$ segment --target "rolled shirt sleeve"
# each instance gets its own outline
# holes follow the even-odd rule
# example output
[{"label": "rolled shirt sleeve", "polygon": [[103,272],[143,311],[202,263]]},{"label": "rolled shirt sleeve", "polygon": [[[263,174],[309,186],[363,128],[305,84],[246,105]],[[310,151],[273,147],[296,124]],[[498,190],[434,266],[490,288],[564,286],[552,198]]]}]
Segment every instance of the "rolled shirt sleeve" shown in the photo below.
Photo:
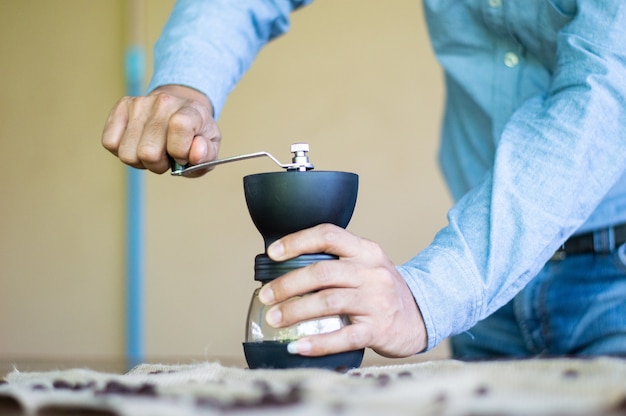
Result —
[{"label": "rolled shirt sleeve", "polygon": [[[468,189],[448,213],[449,224],[436,235],[431,245],[398,269],[410,287],[425,319],[428,335],[428,348],[432,348],[445,338],[466,330],[495,311],[521,290],[566,239],[584,224],[613,188],[623,184],[626,165],[626,5],[622,0],[581,1],[571,21],[556,33],[556,56],[545,90],[528,97],[515,109],[494,138],[493,162],[476,184]],[[494,109],[466,107],[468,112],[485,113],[492,121]],[[449,83],[450,87],[473,80],[455,77]],[[521,60],[534,52],[520,47]],[[530,4],[518,1],[517,5],[532,9]],[[519,77],[531,69],[521,67]],[[459,122],[453,117],[448,117],[446,123]],[[471,95],[469,86],[461,92]],[[492,92],[485,84],[485,94]],[[621,221],[626,213],[621,209]],[[456,99],[449,94],[448,101]],[[473,133],[480,134],[478,127]]]},{"label": "rolled shirt sleeve", "polygon": [[149,92],[160,86],[173,84],[191,87],[204,93],[212,102],[216,120],[222,111],[227,96],[249,67],[260,50],[266,43],[287,31],[290,23],[290,12],[312,1],[264,0],[235,1],[231,0],[179,0],[175,5],[173,10],[154,49],[154,73],[148,87]]}]

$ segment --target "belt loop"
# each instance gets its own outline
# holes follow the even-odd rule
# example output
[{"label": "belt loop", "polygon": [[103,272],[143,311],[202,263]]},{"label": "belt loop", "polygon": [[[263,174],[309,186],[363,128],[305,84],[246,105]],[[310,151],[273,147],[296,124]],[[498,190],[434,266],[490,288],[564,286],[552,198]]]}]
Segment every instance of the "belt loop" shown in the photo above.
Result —
[{"label": "belt loop", "polygon": [[594,252],[597,253],[604,253],[604,254],[612,252],[615,248],[615,232],[614,227],[610,227],[593,232],[593,238]]}]

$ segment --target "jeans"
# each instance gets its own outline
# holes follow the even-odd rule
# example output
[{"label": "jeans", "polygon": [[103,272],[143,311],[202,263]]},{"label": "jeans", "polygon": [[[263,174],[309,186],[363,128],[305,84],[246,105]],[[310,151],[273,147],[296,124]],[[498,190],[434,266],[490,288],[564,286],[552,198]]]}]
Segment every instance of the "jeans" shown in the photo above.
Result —
[{"label": "jeans", "polygon": [[451,338],[452,355],[458,359],[469,360],[513,357],[517,358],[543,356],[569,356],[626,355],[626,245],[622,244],[613,253],[569,255],[563,259],[549,261],[538,275],[511,301],[468,331]]}]

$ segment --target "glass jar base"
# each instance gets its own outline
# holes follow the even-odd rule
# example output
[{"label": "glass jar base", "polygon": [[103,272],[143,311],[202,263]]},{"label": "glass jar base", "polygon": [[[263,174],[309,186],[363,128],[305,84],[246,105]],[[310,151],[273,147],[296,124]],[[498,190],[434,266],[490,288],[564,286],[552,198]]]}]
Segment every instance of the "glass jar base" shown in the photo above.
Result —
[{"label": "glass jar base", "polygon": [[272,368],[276,369],[297,368],[321,368],[333,370],[340,368],[347,369],[357,368],[361,365],[364,353],[364,349],[316,357],[310,357],[294,354],[290,354],[287,350],[287,342],[265,341],[263,342],[244,342],[243,345],[246,360],[250,369]]}]

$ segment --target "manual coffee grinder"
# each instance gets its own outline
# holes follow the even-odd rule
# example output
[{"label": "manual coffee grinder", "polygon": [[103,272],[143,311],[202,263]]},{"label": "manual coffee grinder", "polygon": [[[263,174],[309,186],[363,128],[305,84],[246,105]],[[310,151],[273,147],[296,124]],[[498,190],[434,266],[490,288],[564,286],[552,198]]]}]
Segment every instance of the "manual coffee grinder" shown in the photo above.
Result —
[{"label": "manual coffee grinder", "polygon": [[245,341],[242,345],[249,368],[280,368],[313,367],[334,369],[338,367],[356,368],[361,364],[364,349],[318,357],[308,357],[288,353],[287,344],[305,336],[332,332],[350,324],[349,319],[342,315],[329,316],[301,322],[287,328],[272,328],[265,320],[265,314],[269,308],[260,302],[257,295],[263,285],[288,272],[321,261],[335,261],[338,257],[323,253],[307,254],[282,262],[275,262],[267,256],[266,251],[270,244],[288,234],[324,223],[330,223],[344,228],[348,225],[355,207],[358,189],[358,174],[336,171],[316,171],[308,156],[309,146],[305,143],[291,144],[292,163],[282,164],[268,152],[260,152],[223,159],[187,167],[173,164],[172,175],[185,176],[190,172],[226,163],[258,157],[267,156],[285,171],[254,174],[245,176],[243,180],[246,203],[253,222],[263,238],[265,251],[254,258],[254,279],[262,284],[253,293],[248,312]]}]

